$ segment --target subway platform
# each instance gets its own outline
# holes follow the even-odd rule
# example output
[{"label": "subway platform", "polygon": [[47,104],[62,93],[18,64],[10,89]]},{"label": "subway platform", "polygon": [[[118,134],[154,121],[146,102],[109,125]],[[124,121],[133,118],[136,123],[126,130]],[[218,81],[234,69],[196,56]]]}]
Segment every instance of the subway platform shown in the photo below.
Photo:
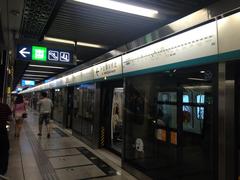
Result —
[{"label": "subway platform", "polygon": [[121,168],[121,159],[107,150],[101,149],[94,150],[76,138],[71,135],[71,133],[61,128],[56,124],[52,122],[51,138],[47,138],[46,128],[44,125],[42,137],[38,137],[38,112],[29,109],[28,118],[24,121],[22,130],[19,138],[14,138],[14,125],[12,121],[9,135],[10,143],[10,153],[8,170],[6,177],[11,180],[64,180],[87,179],[112,180],[133,180],[136,179]]}]

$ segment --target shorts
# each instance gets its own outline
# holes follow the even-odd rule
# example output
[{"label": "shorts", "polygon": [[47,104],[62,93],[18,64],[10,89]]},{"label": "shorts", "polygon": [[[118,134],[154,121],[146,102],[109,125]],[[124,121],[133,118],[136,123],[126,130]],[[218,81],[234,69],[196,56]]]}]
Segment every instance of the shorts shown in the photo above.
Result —
[{"label": "shorts", "polygon": [[49,124],[50,118],[50,113],[42,113],[44,114],[40,114],[39,117],[39,125],[42,125],[44,120],[45,124],[45,125]]},{"label": "shorts", "polygon": [[23,124],[23,118],[16,118],[15,120],[16,124]]}]

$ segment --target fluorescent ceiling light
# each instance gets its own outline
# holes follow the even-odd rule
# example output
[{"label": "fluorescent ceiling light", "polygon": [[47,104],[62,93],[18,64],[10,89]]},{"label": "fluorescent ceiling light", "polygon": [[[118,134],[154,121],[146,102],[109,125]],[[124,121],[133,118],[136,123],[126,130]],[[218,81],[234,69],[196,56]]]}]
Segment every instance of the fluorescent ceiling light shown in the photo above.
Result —
[{"label": "fluorescent ceiling light", "polygon": [[26,80],[30,80],[39,81],[44,79],[45,78],[41,78],[27,77],[23,77],[22,79]]},{"label": "fluorescent ceiling light", "polygon": [[68,44],[75,45],[75,42],[73,41],[63,39],[48,37],[44,36],[44,40],[47,41],[57,42],[62,43]]},{"label": "fluorescent ceiling light", "polygon": [[124,3],[111,0],[73,0],[79,2],[96,6],[110,9],[123,12],[137,15],[142,16],[148,17],[151,18],[156,18],[157,14],[158,16],[158,11],[151,9],[149,9],[137,6]]},{"label": "fluorescent ceiling light", "polygon": [[203,81],[207,81],[205,79],[197,78],[188,78],[186,79],[190,80]]},{"label": "fluorescent ceiling light", "polygon": [[50,74],[55,74],[55,72],[45,71],[39,71],[31,70],[27,70],[24,72],[37,73]]},{"label": "fluorescent ceiling light", "polygon": [[199,86],[184,86],[185,89],[209,89],[213,87],[209,85],[201,85]]},{"label": "fluorescent ceiling light", "polygon": [[[68,44],[75,45],[75,42],[70,40],[62,39],[58,38],[54,38],[45,36],[44,39],[46,41],[50,41],[55,42]],[[96,48],[105,48],[104,46],[96,44],[91,43],[81,42],[80,43],[78,40],[77,45],[82,46]]]},{"label": "fluorescent ceiling light", "polygon": [[81,42],[77,42],[77,45],[82,46],[90,47],[95,48],[104,48],[106,47],[96,44],[89,43]]},{"label": "fluorescent ceiling light", "polygon": [[52,66],[36,65],[30,65],[32,64],[28,65],[31,67],[35,67],[46,68],[59,69],[66,69],[64,67]]},{"label": "fluorescent ceiling light", "polygon": [[26,78],[31,79],[43,79],[43,77],[26,77],[24,76],[21,78],[25,80]]},{"label": "fluorescent ceiling light", "polygon": [[38,75],[28,74],[24,74],[25,77],[50,77],[46,75]]}]

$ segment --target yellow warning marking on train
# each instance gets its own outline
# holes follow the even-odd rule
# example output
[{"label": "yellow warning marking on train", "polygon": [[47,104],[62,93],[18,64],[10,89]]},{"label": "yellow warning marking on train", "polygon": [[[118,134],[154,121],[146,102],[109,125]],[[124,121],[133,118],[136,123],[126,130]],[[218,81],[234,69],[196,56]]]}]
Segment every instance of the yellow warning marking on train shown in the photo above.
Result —
[{"label": "yellow warning marking on train", "polygon": [[105,128],[103,127],[101,127],[101,132],[100,141],[102,148],[105,144]]}]

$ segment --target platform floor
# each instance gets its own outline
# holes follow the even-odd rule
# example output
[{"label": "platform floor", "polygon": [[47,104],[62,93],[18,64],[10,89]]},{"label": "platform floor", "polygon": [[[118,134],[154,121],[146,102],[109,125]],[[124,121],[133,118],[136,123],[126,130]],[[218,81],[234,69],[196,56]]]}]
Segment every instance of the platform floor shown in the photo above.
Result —
[{"label": "platform floor", "polygon": [[110,180],[134,180],[136,179],[121,168],[121,159],[113,153],[103,149],[94,150],[73,136],[67,131],[62,129],[52,122],[52,130],[50,140],[46,136],[46,128],[44,125],[42,138],[37,136],[38,130],[38,113],[29,109],[28,117],[24,122],[20,137],[21,138],[14,138],[14,127],[12,124],[9,135],[11,148],[10,149],[10,155],[8,171],[6,176],[11,180],[66,180],[87,179]]}]

